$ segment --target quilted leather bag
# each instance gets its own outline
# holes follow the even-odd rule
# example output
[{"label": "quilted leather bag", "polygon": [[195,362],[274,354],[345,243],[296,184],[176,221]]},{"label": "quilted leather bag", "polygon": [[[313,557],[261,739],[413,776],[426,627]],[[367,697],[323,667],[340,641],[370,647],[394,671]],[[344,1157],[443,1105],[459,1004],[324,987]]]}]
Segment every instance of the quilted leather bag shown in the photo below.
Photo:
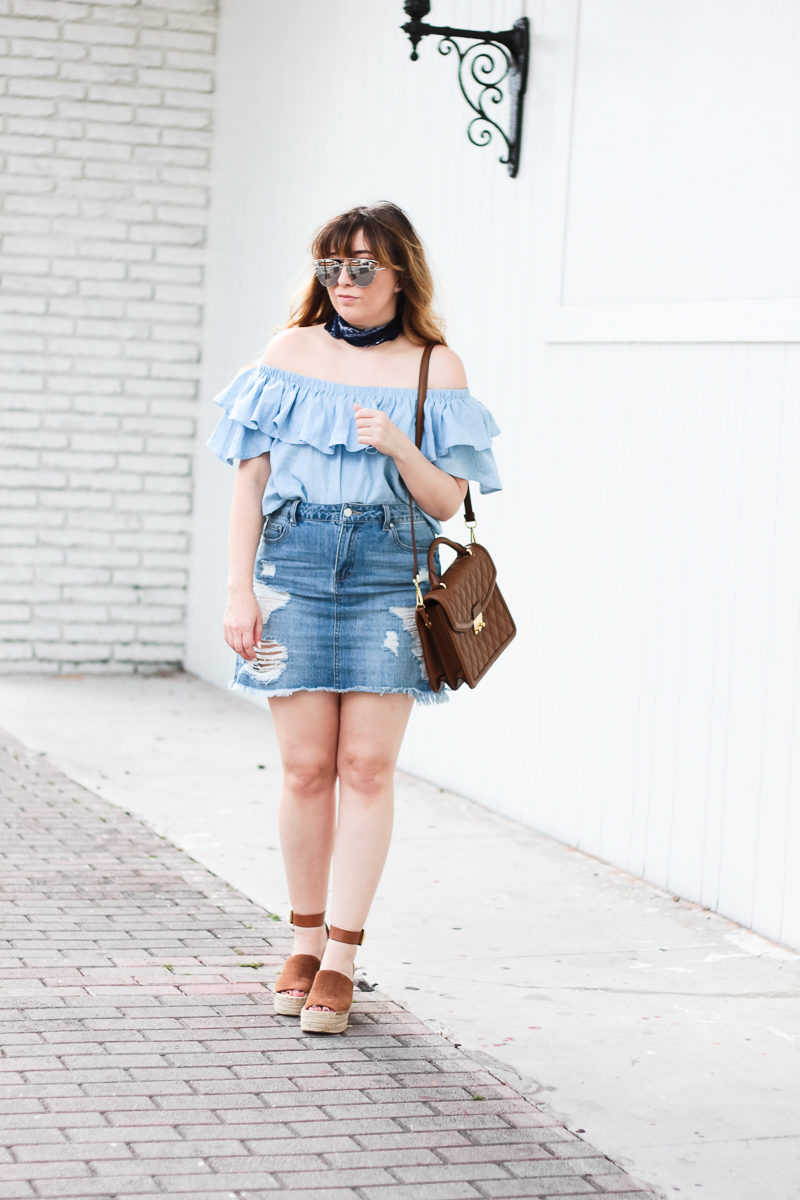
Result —
[{"label": "quilted leather bag", "polygon": [[[421,642],[425,667],[432,689],[437,693],[445,683],[454,691],[465,682],[473,689],[515,636],[516,627],[496,582],[496,567],[487,549],[474,540],[475,518],[468,487],[464,503],[465,520],[470,532],[470,544],[463,545],[444,537],[435,538],[428,551],[429,592],[422,596],[414,524],[414,503],[410,497],[412,545],[414,558],[414,582],[417,594],[416,623]],[[421,448],[429,360],[433,345],[427,345],[423,353],[419,382],[416,427],[416,446]],[[436,552],[440,545],[455,550],[456,558],[440,577],[436,569]]]}]

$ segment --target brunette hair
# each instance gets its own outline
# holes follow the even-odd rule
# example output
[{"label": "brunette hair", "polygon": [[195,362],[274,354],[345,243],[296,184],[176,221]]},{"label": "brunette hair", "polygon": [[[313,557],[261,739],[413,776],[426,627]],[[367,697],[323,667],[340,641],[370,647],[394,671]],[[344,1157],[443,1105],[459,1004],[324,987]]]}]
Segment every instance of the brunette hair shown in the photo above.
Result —
[{"label": "brunette hair", "polygon": [[[412,342],[445,344],[443,321],[433,310],[433,282],[420,238],[403,210],[388,201],[369,206],[356,207],[330,220],[317,231],[311,244],[311,254],[314,259],[350,256],[355,235],[362,230],[373,253],[383,266],[389,266],[397,273],[401,291],[398,308],[405,336]],[[335,311],[326,288],[313,276],[300,293],[292,308],[287,327],[308,326],[323,323],[333,317]]]}]

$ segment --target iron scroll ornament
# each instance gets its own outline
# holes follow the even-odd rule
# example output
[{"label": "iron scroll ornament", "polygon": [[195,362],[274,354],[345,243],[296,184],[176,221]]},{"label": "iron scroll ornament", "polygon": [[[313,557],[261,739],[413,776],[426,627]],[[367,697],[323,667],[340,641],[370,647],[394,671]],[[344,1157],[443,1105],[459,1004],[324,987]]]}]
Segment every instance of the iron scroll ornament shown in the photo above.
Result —
[{"label": "iron scroll ornament", "polygon": [[[507,166],[510,177],[516,177],[519,167],[524,98],[527,82],[530,34],[528,18],[520,18],[510,30],[495,32],[428,25],[422,19],[430,10],[429,0],[406,0],[404,7],[411,20],[402,26],[412,42],[411,60],[418,60],[418,44],[423,37],[435,35],[440,37],[439,53],[446,56],[455,51],[459,59],[458,82],[463,96],[475,115],[468,123],[467,134],[470,143],[479,146],[489,145],[497,133],[505,145],[505,152],[498,161]],[[509,133],[505,131],[490,113],[489,105],[496,106],[505,98],[501,85],[507,82],[510,105]],[[462,49],[457,38],[472,40],[475,44]]]}]

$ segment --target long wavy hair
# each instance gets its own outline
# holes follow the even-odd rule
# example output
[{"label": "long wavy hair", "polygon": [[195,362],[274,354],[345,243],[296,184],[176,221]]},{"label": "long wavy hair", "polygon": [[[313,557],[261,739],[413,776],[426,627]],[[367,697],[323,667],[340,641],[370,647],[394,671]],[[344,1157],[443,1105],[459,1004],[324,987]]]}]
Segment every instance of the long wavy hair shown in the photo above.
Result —
[{"label": "long wavy hair", "polygon": [[[317,231],[311,245],[311,258],[350,257],[356,234],[362,230],[373,254],[383,266],[389,266],[396,272],[401,292],[398,303],[404,335],[412,342],[445,344],[443,320],[432,309],[434,287],[422,242],[404,211],[389,201],[373,205],[357,207],[331,219]],[[328,321],[336,313],[327,289],[313,275],[294,301],[287,327],[310,326]]]}]

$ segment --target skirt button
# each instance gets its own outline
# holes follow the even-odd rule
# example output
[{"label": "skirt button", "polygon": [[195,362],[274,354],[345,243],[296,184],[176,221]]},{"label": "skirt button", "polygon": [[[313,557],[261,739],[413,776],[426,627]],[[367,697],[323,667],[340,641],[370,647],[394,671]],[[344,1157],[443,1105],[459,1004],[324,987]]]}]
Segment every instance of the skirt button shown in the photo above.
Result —
[{"label": "skirt button", "polygon": [[352,514],[352,509],[348,507],[343,510],[344,511],[343,515],[346,517],[350,517]]}]

